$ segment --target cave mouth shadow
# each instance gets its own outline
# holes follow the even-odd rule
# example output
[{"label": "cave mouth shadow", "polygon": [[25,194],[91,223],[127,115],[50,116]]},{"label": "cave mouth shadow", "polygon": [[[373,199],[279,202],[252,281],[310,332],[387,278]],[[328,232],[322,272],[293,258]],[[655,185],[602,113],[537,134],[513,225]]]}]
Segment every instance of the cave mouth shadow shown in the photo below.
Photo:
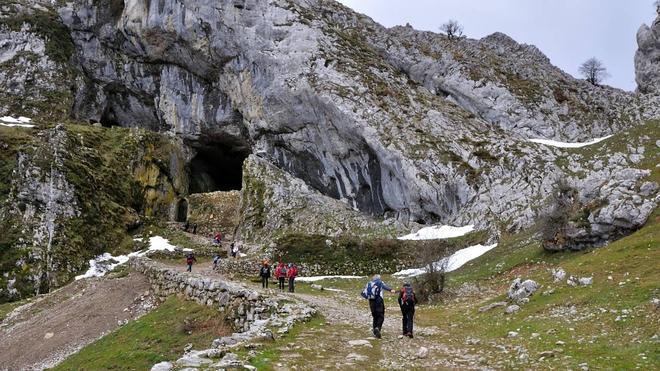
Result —
[{"label": "cave mouth shadow", "polygon": [[223,191],[241,190],[242,186],[242,167],[244,161],[251,152],[244,146],[233,146],[229,144],[214,143],[196,147],[196,154],[190,163],[189,170],[189,194]]}]

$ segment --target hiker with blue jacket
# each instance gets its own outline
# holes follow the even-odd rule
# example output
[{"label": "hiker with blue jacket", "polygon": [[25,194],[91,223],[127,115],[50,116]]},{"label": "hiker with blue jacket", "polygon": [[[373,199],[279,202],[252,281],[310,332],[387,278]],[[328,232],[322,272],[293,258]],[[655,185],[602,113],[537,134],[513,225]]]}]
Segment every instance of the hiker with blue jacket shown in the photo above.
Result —
[{"label": "hiker with blue jacket", "polygon": [[369,304],[373,320],[372,331],[374,336],[379,339],[381,338],[381,331],[384,320],[385,308],[383,294],[383,290],[393,293],[396,292],[385,284],[381,279],[381,275],[376,274],[370,282],[368,282],[361,294],[364,298],[369,300]]},{"label": "hiker with blue jacket", "polygon": [[413,321],[415,309],[415,305],[417,304],[417,300],[413,288],[409,282],[405,282],[399,293],[398,300],[399,305],[402,313],[402,320],[403,336],[407,336],[413,339]]}]

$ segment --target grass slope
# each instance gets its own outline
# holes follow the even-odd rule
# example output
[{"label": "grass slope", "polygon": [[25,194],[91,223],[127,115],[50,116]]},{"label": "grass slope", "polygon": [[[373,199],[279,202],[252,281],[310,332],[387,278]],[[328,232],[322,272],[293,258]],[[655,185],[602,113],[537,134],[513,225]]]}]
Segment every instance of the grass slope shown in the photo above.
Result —
[{"label": "grass slope", "polygon": [[57,366],[54,370],[104,370],[111,369],[134,370],[148,370],[156,363],[178,359],[183,353],[183,348],[190,343],[196,348],[204,349],[209,347],[213,339],[231,333],[230,327],[226,325],[220,313],[214,309],[175,297],[170,297],[156,309],[137,320],[133,321],[87,346]]},{"label": "grass slope", "polygon": [[[585,362],[592,368],[623,369],[633,368],[650,369],[660,364],[660,354],[657,339],[660,317],[649,301],[660,296],[660,271],[656,268],[660,257],[660,213],[656,212],[644,228],[603,248],[577,253],[550,254],[543,252],[538,243],[528,236],[515,236],[505,241],[497,248],[466,266],[451,277],[450,286],[454,287],[467,282],[496,290],[503,294],[480,301],[457,300],[442,306],[420,308],[418,319],[421,325],[451,323],[451,343],[464,344],[468,338],[480,338],[480,344],[472,347],[480,347],[494,355],[495,364],[508,367],[523,363],[536,368],[576,367]],[[505,293],[508,285],[515,276],[533,279],[542,285],[540,289],[517,314],[505,315],[500,307],[481,314],[476,309],[487,303],[506,300]],[[587,287],[570,287],[564,282],[554,283],[550,272],[553,267],[562,267],[571,275],[578,277],[593,276],[594,284]],[[518,337],[506,338],[509,331],[520,332]]]}]

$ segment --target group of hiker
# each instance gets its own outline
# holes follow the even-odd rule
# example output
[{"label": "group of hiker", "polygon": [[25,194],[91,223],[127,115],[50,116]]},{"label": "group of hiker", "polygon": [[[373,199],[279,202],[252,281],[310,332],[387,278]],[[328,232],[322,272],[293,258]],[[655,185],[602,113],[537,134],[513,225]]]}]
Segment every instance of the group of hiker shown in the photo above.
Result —
[{"label": "group of hiker", "polygon": [[[392,293],[397,292],[382,281],[381,276],[376,274],[366,285],[361,293],[362,297],[368,300],[372,318],[372,332],[375,337],[380,339],[385,314],[384,291]],[[398,292],[398,302],[402,315],[402,335],[413,338],[413,321],[417,300],[412,285],[406,281]],[[294,264],[279,262],[273,274],[277,280],[279,290],[283,292],[288,281],[288,292],[294,293],[295,289],[295,280],[298,275],[298,269]],[[271,266],[268,260],[264,260],[259,270],[259,275],[263,288],[268,288],[271,275]],[[187,271],[191,273],[193,264],[197,261],[193,253],[189,251],[186,256]],[[238,246],[232,241],[229,250],[230,255],[235,258],[238,254]],[[222,233],[213,234],[213,245],[222,245]],[[220,259],[219,253],[213,257],[213,270],[217,270]]]},{"label": "group of hiker", "polygon": [[[275,270],[274,275],[278,282],[278,287],[280,291],[284,291],[285,284],[288,280],[288,292],[295,292],[295,280],[298,274],[298,268],[292,263],[287,264],[280,262]],[[268,288],[269,282],[271,275],[271,267],[268,261],[264,260],[260,269],[259,274],[262,284],[262,288]]]},{"label": "group of hiker", "polygon": [[[367,283],[361,294],[361,296],[369,301],[369,305],[373,320],[372,325],[372,332],[374,337],[381,339],[382,326],[384,321],[385,309],[383,291],[397,292],[383,282],[380,275],[376,274],[371,281]],[[417,300],[413,288],[409,282],[405,282],[403,286],[398,293],[398,303],[402,313],[402,335],[413,338],[413,319]]]}]

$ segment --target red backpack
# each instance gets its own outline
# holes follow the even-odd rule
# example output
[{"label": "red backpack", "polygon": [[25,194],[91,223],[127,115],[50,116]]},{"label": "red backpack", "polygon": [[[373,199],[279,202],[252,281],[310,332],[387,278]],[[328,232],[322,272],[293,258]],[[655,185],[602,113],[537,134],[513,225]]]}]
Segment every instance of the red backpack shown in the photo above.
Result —
[{"label": "red backpack", "polygon": [[402,303],[408,305],[414,305],[416,300],[415,299],[415,295],[412,287],[410,286],[405,286],[401,289],[402,295]]}]

